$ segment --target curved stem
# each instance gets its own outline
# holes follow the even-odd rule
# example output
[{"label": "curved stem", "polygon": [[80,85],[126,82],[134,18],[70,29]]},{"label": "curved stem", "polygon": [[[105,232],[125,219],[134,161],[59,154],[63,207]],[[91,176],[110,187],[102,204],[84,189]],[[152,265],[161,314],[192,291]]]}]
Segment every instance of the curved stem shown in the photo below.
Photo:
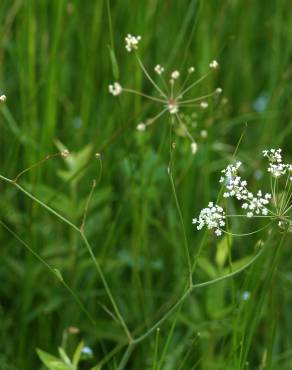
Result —
[{"label": "curved stem", "polygon": [[63,216],[34,196],[27,191],[22,187],[13,181],[1,175],[0,174],[0,179],[1,179],[17,187],[20,191],[54,215],[77,232],[81,237],[87,249],[92,260],[101,279],[108,296],[111,302],[115,312],[129,340],[132,340],[132,337],[113,297],[105,277],[97,259],[96,258],[88,241],[83,231],[81,230],[75,225]]},{"label": "curved stem", "polygon": [[25,242],[11,229],[3,222],[0,219],[0,225],[3,227],[17,240],[37,259],[56,277],[57,277],[59,281],[68,291],[76,302],[80,308],[85,314],[91,323],[96,326],[96,322],[93,318],[89,312],[84,306],[80,299],[79,298],[76,294],[64,280],[62,276],[59,271],[53,268],[36,252]]}]

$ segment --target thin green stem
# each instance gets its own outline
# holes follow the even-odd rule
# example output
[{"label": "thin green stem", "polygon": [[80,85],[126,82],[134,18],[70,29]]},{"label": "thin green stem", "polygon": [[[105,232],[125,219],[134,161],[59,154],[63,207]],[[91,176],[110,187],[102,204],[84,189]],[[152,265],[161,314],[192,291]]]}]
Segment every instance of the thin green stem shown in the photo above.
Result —
[{"label": "thin green stem", "polygon": [[187,87],[184,91],[180,92],[178,96],[176,96],[176,99],[178,99],[188,92],[191,89],[202,81],[207,78],[207,76],[211,73],[209,72],[197,80]]},{"label": "thin green stem", "polygon": [[145,94],[133,89],[127,88],[123,88],[123,92],[126,92],[138,95],[144,97],[153,101],[162,103],[167,104],[167,100],[160,99],[149,95]]},{"label": "thin green stem", "polygon": [[216,91],[213,92],[200,97],[192,99],[187,100],[179,101],[179,105],[191,103],[194,103],[205,99],[213,96],[216,94]]},{"label": "thin green stem", "polygon": [[[189,278],[189,286],[193,285],[192,284],[192,271],[190,254],[189,249],[189,245],[186,233],[183,217],[180,205],[177,194],[173,177],[172,173],[173,159],[173,155],[172,140],[171,140],[170,141],[170,159],[168,169],[168,175],[170,180],[172,192],[174,197],[175,202],[181,225],[183,236],[184,244],[183,242],[186,257],[187,261],[188,272]],[[172,136],[172,127],[171,125],[170,138],[170,140]]]},{"label": "thin green stem", "polygon": [[137,59],[140,66],[146,76],[150,82],[154,87],[163,97],[167,99],[167,97],[165,93],[161,90],[151,77],[144,66],[141,60],[136,52],[135,53],[136,59]]},{"label": "thin green stem", "polygon": [[99,264],[85,235],[82,230],[81,230],[74,224],[37,198],[31,194],[22,187],[13,181],[1,175],[0,174],[0,179],[1,179],[15,186],[23,193],[31,199],[54,215],[77,232],[79,233],[84,243],[95,266],[110,300],[117,316],[129,340],[132,339],[131,335],[123,318],[121,314],[113,297],[107,282]]},{"label": "thin green stem", "polygon": [[9,227],[3,222],[0,219],[0,225],[3,227],[19,242],[38,260],[49,270],[68,291],[71,295],[80,308],[85,314],[89,320],[93,325],[96,325],[96,322],[88,311],[83,304],[79,298],[76,294],[69,286],[65,281],[58,270],[56,270],[52,267],[36,252],[25,242]]}]

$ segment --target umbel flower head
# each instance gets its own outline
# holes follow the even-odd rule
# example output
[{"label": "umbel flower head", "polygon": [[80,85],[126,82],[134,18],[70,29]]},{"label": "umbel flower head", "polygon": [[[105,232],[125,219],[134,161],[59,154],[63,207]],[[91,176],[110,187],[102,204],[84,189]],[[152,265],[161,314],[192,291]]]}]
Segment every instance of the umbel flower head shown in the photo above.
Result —
[{"label": "umbel flower head", "polygon": [[154,77],[148,72],[138,54],[138,47],[141,40],[141,36],[135,36],[128,34],[125,39],[125,47],[128,52],[134,53],[137,61],[145,76],[152,85],[157,95],[149,95],[139,91],[129,88],[123,86],[117,81],[109,85],[109,91],[113,96],[117,96],[123,93],[130,93],[139,95],[156,103],[162,107],[158,113],[153,117],[145,121],[145,123],[137,125],[137,129],[142,132],[168,112],[172,125],[176,122],[181,131],[191,142],[191,147],[192,153],[196,153],[194,149],[196,142],[189,130],[183,116],[179,113],[184,109],[189,108],[195,108],[205,110],[209,107],[208,99],[218,96],[223,92],[220,86],[213,91],[202,96],[194,98],[184,98],[192,89],[206,78],[211,72],[219,67],[218,61],[214,60],[210,62],[209,67],[210,71],[203,76],[196,80],[189,82],[192,76],[195,71],[195,67],[189,67],[185,77],[181,82],[182,73],[178,70],[171,71],[168,76],[168,81],[165,77],[165,68],[158,63],[153,69],[159,79],[158,83]]},{"label": "umbel flower head", "polygon": [[[239,170],[242,164],[241,162],[229,165],[221,171],[222,175],[219,181],[224,188],[223,198],[233,198],[238,201],[245,213],[236,215],[228,215],[222,208],[210,202],[208,208],[204,208],[200,213],[198,218],[193,219],[193,224],[197,225],[197,229],[200,230],[205,226],[209,229],[214,229],[215,234],[219,236],[226,231],[222,228],[225,224],[226,217],[240,217],[255,218],[259,217],[267,219],[272,222],[277,221],[279,227],[292,231],[292,223],[291,219],[292,205],[292,165],[282,161],[281,149],[263,150],[263,156],[267,158],[269,162],[267,171],[271,178],[271,193],[264,193],[261,189],[255,194],[248,190],[247,181],[241,178],[239,174]],[[281,183],[282,177],[284,181]]]}]

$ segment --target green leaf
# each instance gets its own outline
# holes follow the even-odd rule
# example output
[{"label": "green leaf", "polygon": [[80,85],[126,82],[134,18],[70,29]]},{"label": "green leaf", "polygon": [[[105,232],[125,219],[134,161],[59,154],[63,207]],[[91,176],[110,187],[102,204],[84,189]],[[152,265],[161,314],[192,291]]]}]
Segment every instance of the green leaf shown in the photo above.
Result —
[{"label": "green leaf", "polygon": [[90,369],[91,370],[101,370],[101,369],[100,365],[96,365],[96,366]]},{"label": "green leaf", "polygon": [[73,367],[68,365],[65,363],[60,359],[43,351],[39,349],[36,350],[36,351],[40,359],[46,367],[50,370],[73,370]]},{"label": "green leaf", "polygon": [[109,45],[110,61],[111,59],[112,69],[113,75],[116,80],[120,79],[119,78],[119,69],[116,57],[114,51],[114,49],[113,51]]},{"label": "green leaf", "polygon": [[225,235],[223,239],[217,244],[217,249],[215,259],[217,266],[221,269],[223,268],[227,260],[229,251],[229,248],[232,244],[232,236],[228,235]]},{"label": "green leaf", "polygon": [[77,368],[81,355],[82,350],[84,347],[84,343],[82,340],[78,345],[73,355],[73,359],[72,362],[74,367]]},{"label": "green leaf", "polygon": [[72,368],[72,364],[70,359],[65,351],[62,347],[59,347],[58,349],[60,356],[65,363],[66,364],[70,366],[70,368]]}]

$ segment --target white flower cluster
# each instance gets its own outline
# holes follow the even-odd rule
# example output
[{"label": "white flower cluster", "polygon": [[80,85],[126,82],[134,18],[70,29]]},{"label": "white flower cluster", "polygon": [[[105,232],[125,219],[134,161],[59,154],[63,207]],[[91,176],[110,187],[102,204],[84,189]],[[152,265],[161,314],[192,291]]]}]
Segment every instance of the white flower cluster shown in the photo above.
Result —
[{"label": "white flower cluster", "polygon": [[[270,149],[268,150],[263,150],[263,156],[268,158],[269,162],[268,172],[270,172],[272,176],[277,178],[282,176],[286,174],[288,170],[289,174],[290,173],[292,172],[292,165],[290,164],[286,164],[282,162],[282,154],[281,156],[282,149]],[[290,181],[292,181],[292,177],[290,177]]]},{"label": "white flower cluster", "polygon": [[128,34],[125,38],[126,43],[125,47],[128,52],[131,52],[133,49],[136,50],[138,49],[138,45],[141,39],[141,36],[133,36],[130,34]]},{"label": "white flower cluster", "polygon": [[109,85],[109,91],[113,96],[117,96],[121,94],[122,92],[122,86],[117,82],[112,83],[114,84]]},{"label": "white flower cluster", "polygon": [[217,69],[219,67],[219,63],[215,60],[214,59],[211,63],[210,61],[209,67],[212,69]]},{"label": "white flower cluster", "polygon": [[209,202],[208,207],[201,210],[200,214],[198,219],[194,218],[192,222],[193,224],[197,224],[197,230],[201,230],[205,225],[208,229],[215,229],[215,235],[219,236],[223,234],[221,228],[225,226],[225,213],[222,207],[213,204],[213,202]]},{"label": "white flower cluster", "polygon": [[247,217],[253,217],[254,213],[257,215],[262,215],[266,216],[268,214],[268,210],[265,206],[268,204],[271,199],[271,194],[267,193],[263,196],[262,192],[260,189],[255,197],[252,193],[249,193],[248,199],[247,197],[248,202],[243,203],[242,206],[243,209],[248,210],[247,215]]},{"label": "white flower cluster", "polygon": [[246,201],[242,204],[242,208],[246,210],[248,217],[253,217],[254,214],[259,215],[268,215],[268,209],[266,208],[271,198],[271,194],[267,193],[264,196],[261,190],[258,191],[256,195],[247,190],[247,180],[242,180],[240,176],[238,176],[238,171],[242,163],[240,162],[236,162],[235,165],[228,165],[226,169],[222,170],[223,176],[222,175],[219,181],[220,183],[224,183],[227,190],[223,195],[224,198],[228,198],[233,197],[240,201]]},{"label": "white flower cluster", "polygon": [[6,95],[1,95],[0,98],[0,102],[2,102],[2,103],[6,102],[7,98]]},{"label": "white flower cluster", "polygon": [[162,67],[162,66],[158,64],[158,65],[155,66],[154,71],[159,75],[161,75],[164,71],[164,67]]},{"label": "white flower cluster", "polygon": [[177,70],[173,71],[171,74],[171,78],[174,80],[178,79],[180,76],[180,72]]}]

